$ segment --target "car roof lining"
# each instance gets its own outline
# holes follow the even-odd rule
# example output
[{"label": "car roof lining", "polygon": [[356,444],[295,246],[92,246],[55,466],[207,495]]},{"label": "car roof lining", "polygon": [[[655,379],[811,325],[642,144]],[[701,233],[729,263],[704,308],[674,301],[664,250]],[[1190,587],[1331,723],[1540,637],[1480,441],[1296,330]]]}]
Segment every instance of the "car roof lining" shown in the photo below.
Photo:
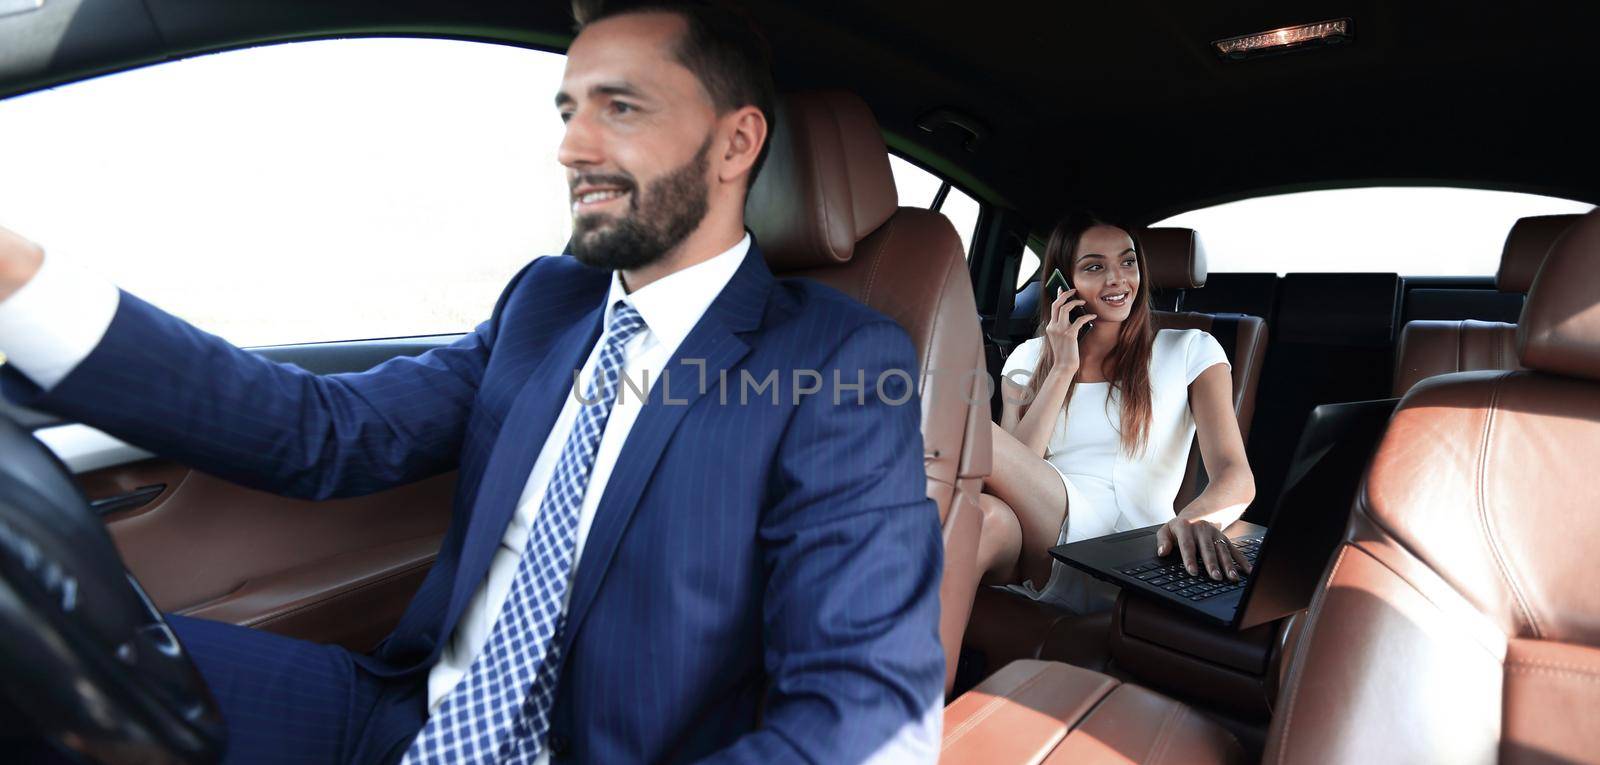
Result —
[{"label": "car roof lining", "polygon": [[[1600,4],[1518,5],[1475,2],[1454,3],[1448,16],[1431,15],[1430,9],[1368,0],[1284,0],[1209,7],[1170,0],[1134,0],[1114,7],[990,0],[979,15],[960,8],[938,14],[911,0],[753,0],[747,3],[774,43],[776,76],[782,88],[844,87],[861,94],[875,110],[892,149],[943,175],[978,198],[1015,208],[1031,221],[1047,222],[1071,207],[1086,207],[1133,224],[1145,224],[1185,211],[1264,194],[1373,185],[1439,185],[1519,191],[1600,203],[1600,155],[1589,149],[1581,94],[1599,92],[1600,69],[1588,64],[1585,31],[1600,22]],[[303,0],[263,4],[241,0],[109,0],[92,4],[57,0],[39,12],[73,13],[52,50],[16,53],[27,15],[0,19],[0,47],[15,51],[0,58],[0,96],[176,58],[266,43],[336,37],[409,35],[488,41],[561,52],[573,34],[565,4],[488,1],[462,6],[369,0],[332,4]],[[1354,41],[1331,49],[1239,62],[1223,62],[1208,51],[1210,40],[1342,16],[1353,18]],[[981,121],[989,136],[969,152],[959,130],[921,130],[919,120],[936,109],[951,109]]]}]

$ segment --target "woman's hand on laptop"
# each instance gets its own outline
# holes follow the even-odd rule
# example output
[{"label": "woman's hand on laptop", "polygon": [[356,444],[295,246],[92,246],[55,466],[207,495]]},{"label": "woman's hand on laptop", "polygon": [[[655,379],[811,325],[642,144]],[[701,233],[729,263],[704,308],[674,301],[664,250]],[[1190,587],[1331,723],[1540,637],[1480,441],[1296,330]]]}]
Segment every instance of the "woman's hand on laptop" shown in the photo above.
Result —
[{"label": "woman's hand on laptop", "polygon": [[0,225],[0,301],[4,301],[26,284],[39,271],[43,258],[43,252],[40,247]]},{"label": "woman's hand on laptop", "polygon": [[1240,581],[1251,572],[1250,562],[1238,548],[1234,546],[1218,525],[1207,520],[1187,517],[1180,514],[1157,531],[1157,555],[1164,557],[1177,550],[1181,555],[1183,564],[1190,575],[1199,576],[1202,569],[1214,580]]}]

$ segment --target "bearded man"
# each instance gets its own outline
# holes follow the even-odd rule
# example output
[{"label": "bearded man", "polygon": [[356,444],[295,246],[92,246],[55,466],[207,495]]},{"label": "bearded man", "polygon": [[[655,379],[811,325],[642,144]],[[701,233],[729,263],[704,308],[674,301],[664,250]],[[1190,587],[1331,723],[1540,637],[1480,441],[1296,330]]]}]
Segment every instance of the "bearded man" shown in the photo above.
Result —
[{"label": "bearded man", "polygon": [[[99,428],[140,447],[241,484],[312,499],[365,494],[459,469],[454,518],[436,562],[394,632],[370,655],[199,619],[169,618],[217,698],[229,730],[228,762],[790,762],[933,761],[937,754],[943,673],[937,621],[942,549],[936,509],[926,497],[912,343],[895,322],[812,280],[776,280],[744,225],[745,198],[765,155],[775,100],[764,49],[743,16],[713,5],[667,2],[584,15],[555,104],[567,126],[558,157],[568,171],[574,227],[569,255],[535,259],[508,285],[490,318],[456,343],[359,374],[324,376],[270,363],[46,256],[44,249],[0,228],[0,382],[12,400]],[[744,395],[745,380],[789,382],[800,371],[865,385],[840,395]]]}]

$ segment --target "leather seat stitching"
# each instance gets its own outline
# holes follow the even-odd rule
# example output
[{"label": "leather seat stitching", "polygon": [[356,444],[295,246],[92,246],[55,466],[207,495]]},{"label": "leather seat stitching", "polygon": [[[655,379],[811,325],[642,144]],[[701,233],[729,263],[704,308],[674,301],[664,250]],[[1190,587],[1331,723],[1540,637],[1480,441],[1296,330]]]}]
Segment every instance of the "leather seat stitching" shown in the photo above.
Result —
[{"label": "leather seat stitching", "polygon": [[[932,319],[926,339],[922,347],[933,348],[932,339],[938,335],[939,324],[943,313],[943,303],[947,294],[953,268],[951,263],[947,261],[945,270],[933,308]],[[926,377],[929,371],[929,366],[932,362],[932,355],[931,351],[923,362],[921,370]],[[963,390],[961,400],[966,401],[970,399]]]},{"label": "leather seat stitching", "polygon": [[1172,736],[1172,731],[1176,729],[1176,721],[1187,712],[1187,707],[1182,704],[1173,704],[1171,709],[1163,721],[1155,741],[1148,753],[1145,761],[1154,765],[1162,761],[1170,744]]},{"label": "leather seat stitching", "polygon": [[1552,675],[1573,678],[1588,682],[1600,683],[1600,674],[1581,670],[1577,671],[1545,667],[1511,666],[1508,670],[1525,674],[1535,674]]},{"label": "leather seat stitching", "polygon": [[1507,662],[1508,666],[1519,668],[1537,668],[1555,670],[1562,670],[1593,675],[1600,679],[1600,667],[1578,665],[1538,660],[1522,659],[1512,659]]},{"label": "leather seat stitching", "polygon": [[[1455,606],[1442,602],[1404,573],[1392,566],[1379,555],[1359,544],[1351,544],[1353,548],[1363,553],[1369,560],[1391,574],[1434,608],[1444,613],[1450,613],[1455,610]],[[1393,532],[1373,518],[1369,510],[1363,504],[1362,511],[1367,520],[1390,537],[1389,542],[1427,567],[1425,559],[1398,539]],[[1468,637],[1493,660],[1502,664],[1505,660],[1505,653],[1480,639],[1484,632],[1472,629]],[[1498,625],[1489,623],[1489,619],[1473,607],[1472,613],[1476,613],[1485,623],[1485,629],[1496,635],[1504,635]],[[1444,587],[1454,592],[1455,587],[1429,568],[1427,569],[1444,582]]]},{"label": "leather seat stitching", "polygon": [[1196,246],[1195,238],[1191,235],[1189,243],[1187,263],[1187,277],[1189,284],[1197,286],[1204,286],[1202,285],[1195,285],[1197,269],[1197,259],[1198,249]]},{"label": "leather seat stitching", "polygon": [[855,175],[856,163],[852,162],[846,138],[848,132],[843,123],[843,116],[837,108],[829,108],[827,112],[830,125],[836,133],[839,151],[839,156],[843,158],[843,173],[845,180],[845,188],[849,195],[848,215],[850,224],[849,238],[855,240],[850,244],[852,251],[861,238],[856,234],[859,224],[857,220],[856,179]]},{"label": "leather seat stitching", "polygon": [[[1494,366],[1495,369],[1504,369],[1504,357],[1502,344],[1498,342],[1493,342],[1492,345],[1493,350]],[[1490,341],[1499,339],[1491,336]]]},{"label": "leather seat stitching", "polygon": [[1219,727],[1220,731],[1227,736],[1227,740],[1232,744],[1235,749],[1242,751],[1243,747],[1238,736],[1228,729]]},{"label": "leather seat stitching", "polygon": [[1257,366],[1258,354],[1264,355],[1261,333],[1258,328],[1251,332],[1251,352],[1244,361],[1244,373],[1242,377],[1243,382],[1240,386],[1235,401],[1236,419],[1242,410],[1245,394]]},{"label": "leather seat stitching", "polygon": [[[1128,685],[1107,675],[1104,679],[1111,681],[1112,685],[1093,701],[1089,708],[1070,725],[1067,734],[1062,737],[1062,741],[1074,731],[1078,730],[1089,721],[1105,706],[1110,703],[1110,699],[1117,689]],[[1051,629],[1060,621],[1052,621]],[[1053,752],[1055,747],[1051,747]],[[1060,745],[1059,741],[1056,746]]]},{"label": "leather seat stitching", "polygon": [[896,216],[892,216],[886,224],[887,229],[884,233],[884,239],[876,249],[869,272],[863,295],[862,302],[871,305],[870,301],[877,274],[883,261],[883,257],[877,257],[878,253],[886,252],[895,233]]},{"label": "leather seat stitching", "polygon": [[[1439,573],[1418,550],[1413,548],[1403,537],[1387,524],[1373,511],[1367,491],[1367,479],[1364,478],[1357,495],[1355,511],[1386,536],[1388,544],[1392,544],[1407,555],[1423,564],[1424,568],[1444,583],[1444,587],[1460,595],[1459,590]],[[1375,563],[1392,574],[1435,608],[1445,612],[1453,611],[1454,607],[1441,602],[1430,593],[1428,588],[1416,583],[1405,573],[1393,567],[1379,555],[1356,543],[1344,543],[1359,550]],[[1473,629],[1474,643],[1480,646],[1497,662],[1505,662],[1504,642],[1499,643],[1498,649],[1478,639],[1483,633]],[[1503,632],[1497,624],[1490,623],[1490,618],[1471,606],[1486,623],[1489,632],[1503,639]]]},{"label": "leather seat stitching", "polygon": [[850,253],[846,253],[846,260],[853,255],[855,245],[860,243],[856,233],[858,222],[856,218],[857,204],[855,179],[851,171],[854,167],[854,163],[849,161],[848,144],[846,140],[847,131],[842,124],[841,114],[835,109],[829,108],[828,113],[828,123],[835,133],[835,138],[840,156],[845,158],[843,165],[845,184],[844,188],[849,197],[849,204],[845,212],[851,227],[847,233],[847,239],[854,240],[849,243]]},{"label": "leather seat stitching", "polygon": [[1035,674],[1019,686],[1004,694],[995,696],[981,707],[966,721],[959,725],[953,733],[946,733],[944,749],[950,744],[958,740],[978,724],[992,716],[998,707],[1013,700],[1017,696],[1042,680],[1045,673],[1041,672]]},{"label": "leather seat stitching", "polygon": [[[824,184],[823,178],[821,152],[802,152],[809,154],[811,169],[810,177],[814,198],[823,199],[826,193],[826,189],[821,188]],[[830,256],[835,256],[828,240],[828,233],[831,229],[830,208],[825,200],[822,204],[814,205],[817,217],[820,218],[821,248],[828,252]],[[807,145],[805,137],[814,133],[809,124],[800,131],[802,136],[797,143],[798,147]],[[835,124],[835,139],[842,143],[842,139],[837,135],[837,128]],[[800,124],[806,120],[796,120]]]},{"label": "leather seat stitching", "polygon": [[1509,372],[1494,378],[1490,393],[1490,399],[1485,415],[1485,422],[1481,437],[1477,479],[1475,491],[1481,531],[1493,558],[1517,605],[1535,637],[1542,637],[1542,630],[1511,568],[1505,552],[1500,546],[1496,527],[1488,506],[1486,485],[1488,481],[1487,463],[1502,391]]},{"label": "leather seat stitching", "polygon": [[1342,545],[1324,584],[1314,595],[1306,625],[1300,639],[1304,644],[1297,648],[1289,682],[1289,690],[1284,706],[1284,723],[1282,732],[1278,737],[1277,763],[1284,764],[1297,699],[1306,664],[1308,663],[1317,626],[1321,619],[1323,607],[1331,588],[1326,585],[1334,581],[1350,549],[1347,544]]}]

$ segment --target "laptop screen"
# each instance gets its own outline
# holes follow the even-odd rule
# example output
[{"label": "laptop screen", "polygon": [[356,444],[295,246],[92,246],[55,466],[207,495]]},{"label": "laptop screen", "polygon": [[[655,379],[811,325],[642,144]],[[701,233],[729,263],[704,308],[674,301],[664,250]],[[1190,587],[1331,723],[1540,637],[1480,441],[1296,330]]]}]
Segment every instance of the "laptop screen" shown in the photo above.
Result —
[{"label": "laptop screen", "polygon": [[1237,625],[1242,630],[1306,608],[1343,533],[1368,463],[1399,400],[1398,398],[1320,405],[1309,414],[1273,512],[1256,574],[1246,595]]}]

